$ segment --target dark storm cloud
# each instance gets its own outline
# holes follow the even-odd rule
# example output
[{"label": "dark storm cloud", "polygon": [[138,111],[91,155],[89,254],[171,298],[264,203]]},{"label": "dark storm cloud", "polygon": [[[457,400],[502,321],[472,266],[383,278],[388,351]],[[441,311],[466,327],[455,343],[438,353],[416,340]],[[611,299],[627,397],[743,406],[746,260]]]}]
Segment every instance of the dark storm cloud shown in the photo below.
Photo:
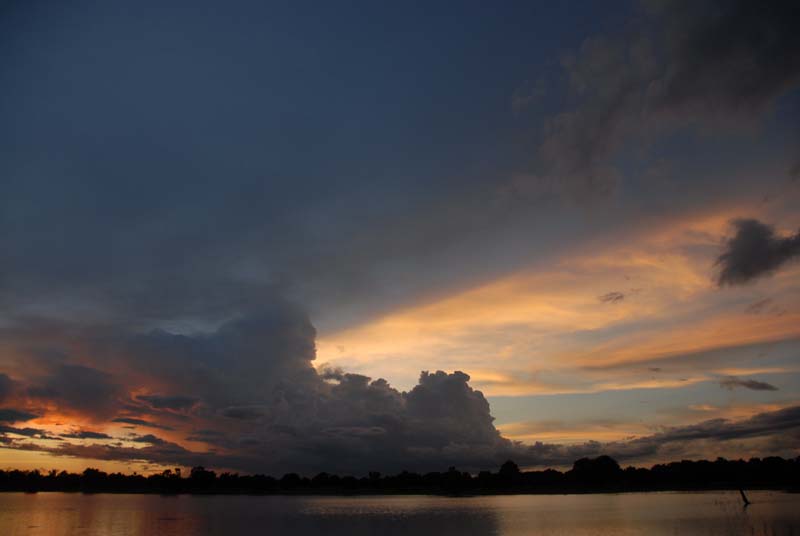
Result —
[{"label": "dark storm cloud", "polygon": [[[344,374],[336,384],[319,381],[313,402],[304,401],[289,408],[298,418],[281,420],[283,424],[261,438],[267,444],[279,438],[291,446],[287,457],[292,463],[310,468],[324,466],[322,460],[343,470],[364,466],[392,468],[413,467],[432,468],[448,459],[456,463],[476,467],[488,463],[496,463],[502,449],[511,445],[494,427],[488,403],[481,393],[468,386],[468,375],[458,372],[449,374],[439,371],[434,373],[422,372],[417,386],[407,393],[398,392],[382,379],[374,380],[357,374]],[[306,459],[294,457],[297,451],[303,451]]]},{"label": "dark storm cloud", "polygon": [[[191,336],[157,333],[130,338],[107,338],[102,341],[103,355],[138,366],[144,358],[149,372],[170,388],[203,399],[204,409],[196,418],[208,427],[190,436],[227,450],[247,470],[265,470],[275,467],[351,470],[366,464],[372,467],[435,466],[453,458],[478,466],[484,461],[496,462],[497,448],[512,445],[496,431],[486,398],[468,385],[469,376],[462,373],[422,372],[418,385],[406,394],[395,390],[384,380],[342,372],[320,375],[313,369],[315,331],[304,314],[281,301],[254,313],[231,321],[210,333]],[[123,416],[114,421],[145,426],[144,420]]]},{"label": "dark storm cloud", "polygon": [[665,2],[664,14],[666,18],[669,52],[673,55],[666,75],[656,89],[658,106],[669,111],[678,110],[684,113],[749,114],[761,111],[777,96],[800,82],[800,35],[796,30],[800,15],[800,6],[792,0],[777,0],[767,4],[746,0],[707,2],[698,3],[687,0]]},{"label": "dark storm cloud", "polygon": [[720,386],[727,389],[732,390],[736,388],[743,388],[758,391],[776,391],[779,389],[771,384],[750,379],[743,379],[735,377],[729,377],[720,381]]},{"label": "dark storm cloud", "polygon": [[[690,452],[696,442],[747,439],[766,440],[784,432],[800,428],[800,407],[764,413],[743,421],[712,420],[689,426],[669,428],[656,434],[630,440],[606,443],[592,441],[577,445],[545,444],[524,445],[504,439],[494,426],[488,402],[482,394],[468,386],[469,376],[463,373],[422,372],[417,386],[407,393],[399,392],[383,380],[373,380],[363,375],[332,371],[318,375],[312,370],[298,376],[290,374],[248,398],[251,407],[259,408],[243,421],[222,416],[229,406],[214,408],[198,420],[213,427],[198,430],[189,440],[207,442],[218,449],[215,454],[194,452],[150,434],[133,437],[132,441],[148,445],[141,448],[101,445],[45,447],[16,443],[14,448],[31,448],[66,455],[115,460],[141,460],[154,463],[202,465],[248,471],[284,472],[291,469],[308,473],[330,470],[359,473],[371,469],[389,470],[437,468],[447,464],[478,468],[491,467],[510,457],[525,465],[565,465],[581,457],[606,453],[625,461],[635,461],[668,451],[675,456]],[[249,339],[261,332],[259,323],[238,320],[237,338]],[[282,340],[275,334],[267,338],[259,338],[262,359],[270,359],[270,343]],[[230,390],[255,393],[243,383],[259,381],[253,378],[237,377]],[[114,422],[153,426],[158,424],[123,416]],[[238,398],[235,393],[217,392],[215,399],[221,403]],[[219,339],[212,335],[194,337],[214,347]],[[40,430],[22,429],[21,435],[39,437]],[[283,327],[290,328],[293,322],[305,323],[300,316]],[[171,354],[161,352],[160,359],[167,360]]]},{"label": "dark storm cloud", "polygon": [[140,448],[98,444],[82,445],[63,443],[57,447],[46,446],[29,443],[15,443],[9,446],[19,449],[46,452],[56,455],[75,457],[90,459],[116,461],[142,461],[172,465],[184,464],[192,466],[201,465],[213,467],[215,456],[210,454],[194,453],[174,443],[166,442],[158,445],[149,445]]},{"label": "dark storm cloud", "polygon": [[34,437],[40,439],[58,440],[60,438],[49,436],[45,430],[27,427],[22,428],[0,425],[0,434],[12,434],[21,435],[27,437]]},{"label": "dark storm cloud", "polygon": [[186,437],[186,441],[192,441],[203,442],[211,440],[219,440],[224,437],[225,434],[223,432],[216,430],[197,430],[190,435]]},{"label": "dark storm cloud", "polygon": [[283,382],[300,385],[308,381],[316,382],[316,374],[311,363],[315,356],[315,343],[316,331],[305,313],[295,306],[283,300],[274,298],[260,305],[258,309],[228,321],[214,331],[192,335],[181,335],[158,330],[132,335],[124,333],[104,334],[93,341],[93,347],[124,367],[135,364],[182,396],[200,400],[211,409],[253,406],[267,393]]},{"label": "dark storm cloud", "polygon": [[162,395],[139,395],[135,399],[143,401],[152,407],[158,409],[185,410],[190,409],[197,404],[199,400],[194,397],[175,395],[168,396]]},{"label": "dark storm cloud", "polygon": [[[220,450],[218,463],[249,471],[274,471],[287,469],[352,471],[366,466],[383,469],[408,467],[433,468],[455,462],[474,467],[497,464],[512,444],[496,430],[486,397],[469,386],[469,376],[461,372],[423,372],[413,390],[401,393],[384,380],[332,369],[318,374],[314,368],[316,331],[301,309],[282,300],[275,299],[248,313],[237,316],[212,331],[183,335],[157,330],[135,334],[121,328],[52,329],[51,333],[63,334],[51,340],[37,339],[57,357],[41,361],[48,375],[20,380],[38,385],[27,389],[44,401],[79,409],[82,400],[60,385],[67,379],[93,378],[98,385],[84,388],[86,396],[97,396],[101,404],[111,393],[116,400],[107,407],[118,412],[109,422],[182,431],[201,430],[188,436]],[[182,407],[169,395],[139,395],[134,399],[150,406],[143,419],[124,393],[147,391],[149,385],[159,385],[157,392],[182,393],[178,402],[201,401],[189,415],[155,411],[155,406]],[[136,455],[153,456],[152,461],[174,459],[180,450],[152,450],[165,444],[142,440],[151,446]],[[79,356],[87,365],[63,365],[68,348],[81,348]],[[110,450],[105,446],[96,450],[106,457],[117,451],[124,458],[132,454],[125,450]],[[23,335],[7,334],[23,348],[30,346]],[[95,361],[113,374],[88,367]],[[180,454],[187,460],[199,455],[188,452]],[[86,408],[88,415],[97,415],[97,408]]]},{"label": "dark storm cloud", "polygon": [[61,434],[60,437],[70,439],[112,439],[112,437],[106,434],[101,432],[90,431],[82,430],[84,431],[72,432],[74,433]]},{"label": "dark storm cloud", "polygon": [[499,432],[495,429],[488,402],[480,391],[476,391],[469,386],[468,382],[470,378],[467,374],[457,371],[451,374],[439,371],[434,373],[422,372],[418,385],[404,396],[408,414],[415,421],[415,425],[420,429],[416,432],[429,436],[428,442],[439,436],[438,441],[445,445],[455,441],[467,445],[494,445],[502,442]]},{"label": "dark storm cloud", "polygon": [[251,406],[249,407],[234,407],[226,408],[220,413],[224,416],[229,418],[242,420],[255,419],[265,416],[265,408],[257,406]]},{"label": "dark storm cloud", "polygon": [[37,418],[38,415],[25,411],[18,410],[10,408],[0,408],[0,422],[11,423],[28,421]]},{"label": "dark storm cloud", "polygon": [[44,377],[35,382],[32,386],[28,388],[28,393],[31,397],[51,401],[57,403],[67,410],[73,410],[98,419],[103,419],[113,415],[118,406],[118,399],[122,393],[119,385],[109,373],[82,365],[58,364]]},{"label": "dark storm cloud", "polygon": [[725,419],[713,419],[694,425],[670,428],[663,432],[636,441],[670,442],[705,439],[718,440],[722,441],[769,435],[779,434],[786,431],[800,428],[800,406],[794,406],[779,410],[761,413],[747,419],[739,421],[732,421]]},{"label": "dark storm cloud", "polygon": [[147,434],[145,435],[135,436],[128,439],[130,441],[138,443],[147,443],[153,445],[165,445],[169,443],[163,439],[156,436],[152,434]]},{"label": "dark storm cloud", "polygon": [[766,110],[780,96],[800,84],[800,38],[796,29],[800,14],[800,7],[793,1],[778,1],[765,5],[747,0],[735,1],[690,2],[678,0],[657,3],[633,25],[643,33],[629,33],[623,37],[596,36],[586,40],[578,52],[563,60],[570,88],[579,102],[578,106],[551,117],[537,154],[540,168],[537,180],[563,185],[569,193],[580,196],[603,194],[615,188],[623,175],[613,162],[615,153],[634,138],[651,138],[677,126],[751,121]]},{"label": "dark storm cloud", "polygon": [[155,428],[167,430],[172,430],[172,428],[167,426],[156,423],[135,418],[119,417],[121,418],[115,418],[110,422],[128,424],[136,426],[150,427]]},{"label": "dark storm cloud", "polygon": [[755,279],[772,273],[789,261],[800,256],[800,232],[789,236],[779,236],[772,226],[753,219],[742,219],[731,222],[736,231],[734,236],[726,241],[725,250],[721,253],[716,262],[720,269],[717,281],[720,286],[727,285],[731,286],[747,283]]},{"label": "dark storm cloud", "polygon": [[0,403],[4,402],[11,393],[14,386],[14,383],[9,376],[4,373],[0,373]]},{"label": "dark storm cloud", "polygon": [[[723,446],[726,441],[755,440],[766,444],[782,437],[787,434],[800,432],[800,405],[775,411],[761,413],[747,419],[736,421],[725,419],[713,419],[686,426],[668,427],[658,433],[622,441],[606,442],[590,441],[582,444],[568,445],[550,444],[538,442],[529,446],[517,445],[514,459],[526,464],[539,466],[556,465],[569,465],[577,458],[606,454],[625,462],[650,459],[659,454],[674,457],[685,456],[699,448],[701,452],[708,452],[709,448]],[[797,455],[797,444],[782,445],[781,449],[789,456]]]},{"label": "dark storm cloud", "polygon": [[[243,471],[281,473],[290,470],[313,473],[321,470],[358,473],[368,470],[435,469],[454,464],[466,468],[494,467],[510,457],[525,465],[568,464],[582,456],[611,453],[625,460],[637,460],[659,453],[668,443],[676,454],[705,438],[768,437],[793,426],[792,413],[759,416],[746,422],[711,421],[692,427],[669,429],[650,437],[612,443],[589,442],[581,445],[536,444],[528,446],[505,439],[496,428],[487,399],[469,385],[469,376],[462,372],[421,372],[417,386],[407,392],[400,392],[384,380],[338,370],[313,368],[315,332],[307,317],[298,308],[279,300],[247,315],[242,315],[209,332],[183,336],[159,331],[145,333],[77,332],[87,355],[99,355],[116,373],[112,380],[101,374],[106,383],[125,385],[123,391],[139,391],[151,383],[159,385],[159,392],[174,392],[203,402],[181,420],[174,420],[175,412],[147,413],[147,420],[123,412],[111,422],[179,431],[190,441],[207,443],[215,454],[192,451],[151,434],[131,436],[132,441],[146,446],[137,448],[109,445],[65,445],[47,448],[56,454],[96,456],[102,459],[143,460],[155,463],[201,464]],[[39,437],[36,430],[23,430],[22,436]],[[57,348],[55,341],[47,341],[50,348]],[[15,440],[17,449],[27,447]]]}]

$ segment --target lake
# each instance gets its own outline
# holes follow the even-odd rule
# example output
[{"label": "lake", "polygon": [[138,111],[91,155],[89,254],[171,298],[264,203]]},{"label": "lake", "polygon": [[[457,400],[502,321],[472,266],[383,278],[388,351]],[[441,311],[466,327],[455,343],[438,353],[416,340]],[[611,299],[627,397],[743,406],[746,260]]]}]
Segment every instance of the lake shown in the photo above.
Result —
[{"label": "lake", "polygon": [[4,536],[29,535],[112,536],[135,535],[153,536],[287,534],[298,536],[323,534],[356,536],[369,534],[426,536],[502,535],[595,536],[638,534],[655,535],[800,535],[800,495],[766,491],[749,492],[753,504],[745,509],[737,492],[676,492],[572,495],[517,495],[458,498],[431,496],[369,496],[347,497],[305,496],[182,496],[44,493],[0,493],[0,534]]}]

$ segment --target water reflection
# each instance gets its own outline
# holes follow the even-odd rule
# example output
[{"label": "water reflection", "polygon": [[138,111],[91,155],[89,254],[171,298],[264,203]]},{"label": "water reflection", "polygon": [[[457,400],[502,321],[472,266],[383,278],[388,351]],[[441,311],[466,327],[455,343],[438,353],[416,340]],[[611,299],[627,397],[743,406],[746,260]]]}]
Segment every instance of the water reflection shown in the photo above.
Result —
[{"label": "water reflection", "polygon": [[34,494],[0,493],[0,535],[151,536],[286,534],[299,535],[316,534],[357,536],[370,534],[428,536],[511,535],[541,534],[551,536],[571,535],[664,534],[800,534],[800,496],[773,492],[752,492],[753,505],[744,510],[737,493],[666,493],[551,496],[503,496],[460,498],[412,496],[347,497],[176,496],[38,493]]}]

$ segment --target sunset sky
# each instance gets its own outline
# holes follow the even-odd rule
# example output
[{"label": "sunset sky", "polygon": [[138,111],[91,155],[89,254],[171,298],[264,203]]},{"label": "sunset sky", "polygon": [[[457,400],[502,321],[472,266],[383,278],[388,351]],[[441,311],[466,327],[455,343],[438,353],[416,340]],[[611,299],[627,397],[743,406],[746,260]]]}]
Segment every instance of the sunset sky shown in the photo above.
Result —
[{"label": "sunset sky", "polygon": [[0,13],[0,468],[147,471],[198,465],[237,472],[302,473],[494,468],[510,457],[525,467],[563,467],[581,456],[612,455],[626,466],[700,457],[800,456],[800,3],[791,1],[489,2],[410,2],[6,1]]}]

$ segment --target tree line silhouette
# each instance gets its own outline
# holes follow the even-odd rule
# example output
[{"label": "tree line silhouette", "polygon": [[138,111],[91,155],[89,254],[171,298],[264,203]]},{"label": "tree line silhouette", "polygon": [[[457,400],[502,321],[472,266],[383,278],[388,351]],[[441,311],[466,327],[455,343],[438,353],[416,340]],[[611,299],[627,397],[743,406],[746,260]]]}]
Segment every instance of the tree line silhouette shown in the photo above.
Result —
[{"label": "tree line silhouette", "polygon": [[560,493],[732,489],[781,489],[797,491],[800,480],[800,457],[788,460],[779,457],[753,458],[747,461],[718,458],[714,461],[683,461],[655,465],[650,468],[627,467],[623,470],[612,457],[602,456],[595,458],[583,458],[575,462],[570,470],[521,471],[513,461],[506,461],[497,472],[482,471],[476,475],[460,471],[453,467],[444,472],[415,473],[406,471],[386,476],[372,471],[366,477],[340,476],[322,472],[311,478],[288,472],[280,478],[263,475],[244,475],[226,472],[220,474],[202,467],[194,467],[185,477],[179,469],[169,469],[147,476],[138,474],[108,473],[90,467],[79,474],[53,470],[49,472],[14,470],[0,471],[0,491],[37,491],[143,493],[298,494],[357,494],[400,493],[449,494]]}]

